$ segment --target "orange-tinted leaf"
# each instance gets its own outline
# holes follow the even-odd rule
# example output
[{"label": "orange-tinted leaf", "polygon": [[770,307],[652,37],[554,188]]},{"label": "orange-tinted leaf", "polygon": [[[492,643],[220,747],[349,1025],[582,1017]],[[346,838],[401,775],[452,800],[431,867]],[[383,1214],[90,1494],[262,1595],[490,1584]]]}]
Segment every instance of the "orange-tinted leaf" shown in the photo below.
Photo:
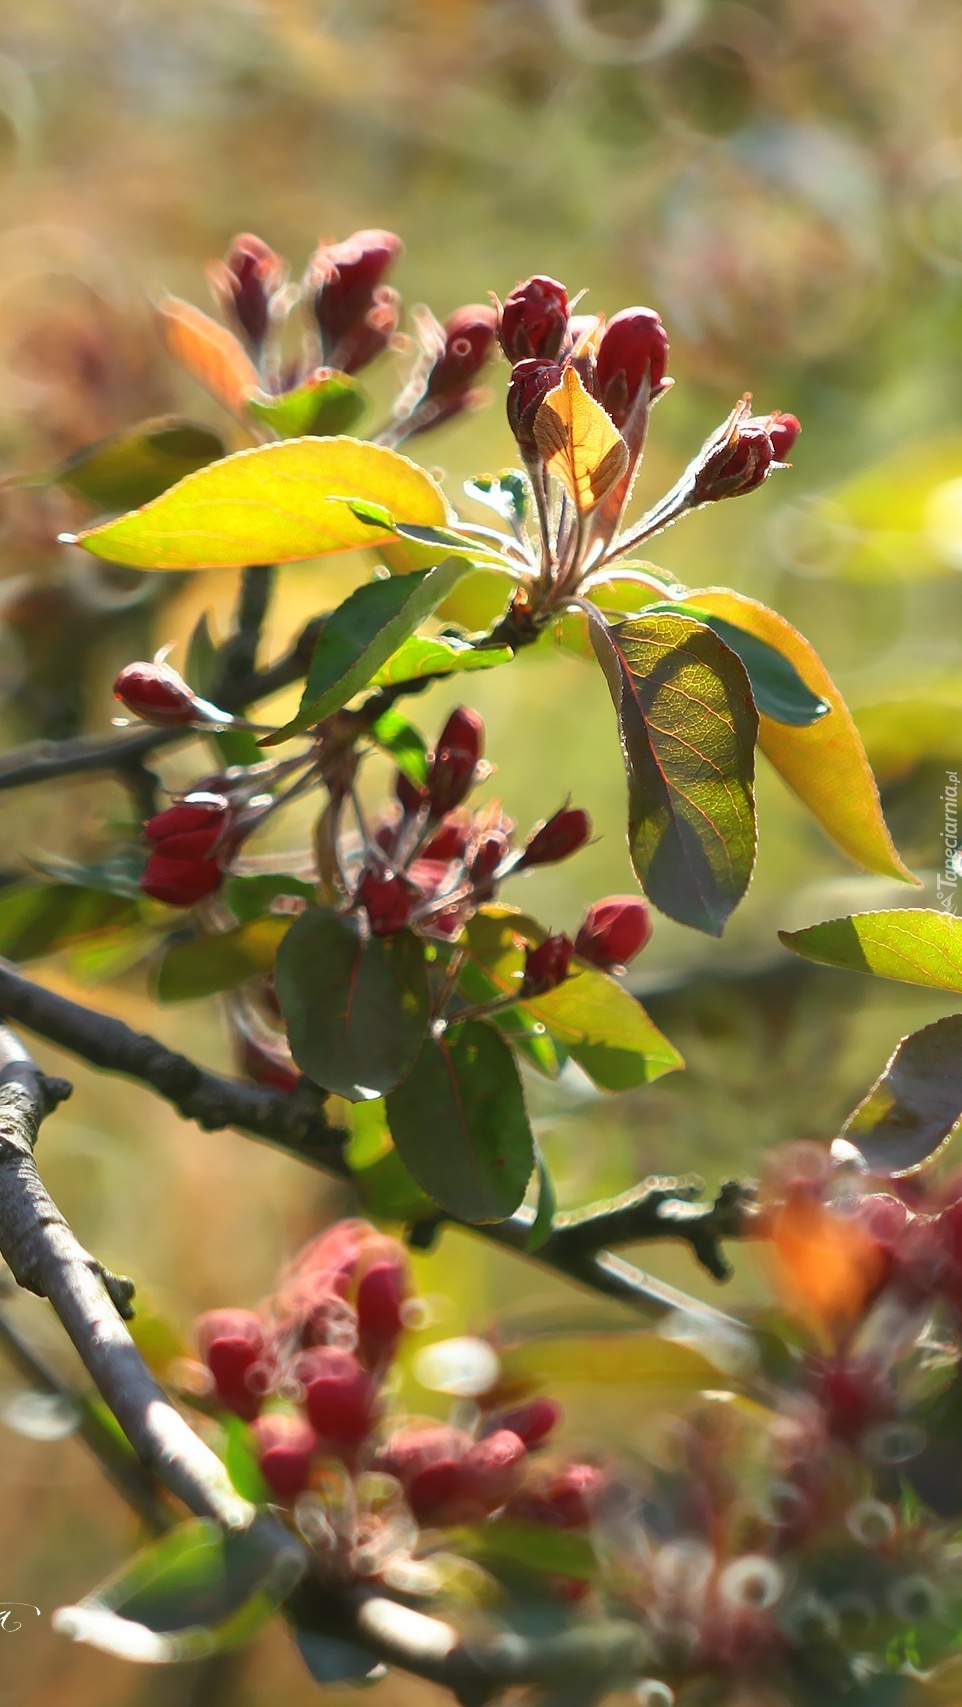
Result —
[{"label": "orange-tinted leaf", "polygon": [[232,413],[241,415],[250,396],[259,389],[259,378],[256,368],[234,335],[190,303],[173,296],[166,296],[156,308],[157,323],[168,353],[196,380]]},{"label": "orange-tinted leaf", "polygon": [[759,747],[820,823],[825,831],[849,856],[873,872],[914,882],[914,877],[898,856],[883,818],[876,785],[858,730],[842,697],[811,645],[788,621],[759,602],[727,589],[713,588],[685,594],[686,604],[729,620],[768,643],[790,660],[808,688],[831,706],[830,714],[805,726],[793,726],[759,716]]},{"label": "orange-tinted leaf", "polygon": [[791,1198],[774,1213],[771,1223],[771,1240],[777,1285],[787,1304],[818,1329],[831,1333],[855,1323],[881,1279],[883,1258],[876,1242],[853,1220],[807,1197]]},{"label": "orange-tinted leaf", "polygon": [[628,460],[627,446],[603,408],[587,394],[576,369],[570,367],[565,370],[561,383],[545,397],[535,419],[535,437],[549,472],[560,480],[582,514],[588,513],[609,493],[625,472]]}]

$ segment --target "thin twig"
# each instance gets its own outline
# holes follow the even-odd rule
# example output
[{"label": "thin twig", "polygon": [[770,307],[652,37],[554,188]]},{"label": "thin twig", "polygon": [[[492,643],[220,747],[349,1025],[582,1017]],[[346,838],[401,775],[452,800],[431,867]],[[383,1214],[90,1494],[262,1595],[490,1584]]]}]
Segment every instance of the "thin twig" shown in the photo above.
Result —
[{"label": "thin twig", "polygon": [[[231,1127],[283,1149],[345,1180],[352,1178],[343,1153],[344,1133],[329,1126],[318,1100],[323,1094],[304,1085],[292,1094],[247,1084],[205,1071],[150,1036],[135,1033],[121,1021],[90,1010],[31,982],[7,963],[0,961],[0,1013],[103,1070],[122,1073],[147,1085],[208,1131]],[[527,1250],[534,1212],[523,1208],[506,1221],[478,1226],[453,1221],[491,1242],[548,1267],[591,1290],[625,1303],[653,1320],[679,1310],[692,1310],[730,1324],[730,1318],[652,1277],[570,1229],[562,1220],[536,1252]],[[672,1214],[663,1198],[650,1231],[631,1231],[625,1238],[677,1238],[693,1245],[700,1225],[697,1214],[690,1223]],[[440,1217],[426,1227],[418,1242],[428,1242],[445,1219]],[[692,1207],[676,1197],[680,1210]]]},{"label": "thin twig", "polygon": [[275,565],[249,565],[242,572],[233,633],[224,645],[221,655],[221,678],[214,698],[224,704],[224,696],[233,701],[230,710],[246,709],[244,705],[237,703],[236,688],[256,677],[257,654],[268,609],[276,578]]},{"label": "thin twig", "polygon": [[256,1509],[236,1494],[218,1457],[196,1436],[148,1371],[122,1320],[120,1310],[128,1309],[133,1286],[110,1275],[80,1244],[42,1184],[33,1153],[41,1122],[70,1091],[65,1081],[46,1078],[6,1026],[0,1029],[0,1251],[19,1285],[49,1300],[93,1379],[144,1466],[196,1514],[234,1527],[252,1522]]}]

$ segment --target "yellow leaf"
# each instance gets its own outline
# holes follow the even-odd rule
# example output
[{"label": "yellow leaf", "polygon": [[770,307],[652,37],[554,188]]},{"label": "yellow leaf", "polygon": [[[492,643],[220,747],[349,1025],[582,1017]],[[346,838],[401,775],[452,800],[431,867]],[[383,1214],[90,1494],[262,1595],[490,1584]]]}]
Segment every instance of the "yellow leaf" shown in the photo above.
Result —
[{"label": "yellow leaf", "polygon": [[233,414],[241,415],[250,395],[258,391],[260,382],[257,369],[233,334],[188,302],[173,296],[166,296],[156,308],[156,317],[160,333],[169,355]]},{"label": "yellow leaf", "polygon": [[685,593],[685,604],[724,618],[767,642],[792,662],[808,688],[831,705],[831,713],[803,727],[782,724],[760,714],[759,745],[767,758],[842,850],[870,871],[916,883],[896,851],[883,818],[876,783],[851,713],[811,645],[787,620],[760,603],[723,587]]},{"label": "yellow leaf", "polygon": [[588,395],[575,368],[565,369],[561,383],[546,396],[537,413],[534,425],[535,438],[550,473],[560,480],[582,514],[587,514],[610,492],[625,472],[628,460],[627,446],[603,408]]}]

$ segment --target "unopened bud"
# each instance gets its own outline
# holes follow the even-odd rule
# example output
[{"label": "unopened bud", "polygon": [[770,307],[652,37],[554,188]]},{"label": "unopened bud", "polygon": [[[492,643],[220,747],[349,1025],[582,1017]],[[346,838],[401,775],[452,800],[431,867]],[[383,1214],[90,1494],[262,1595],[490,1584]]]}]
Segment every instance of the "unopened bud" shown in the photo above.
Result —
[{"label": "unopened bud", "polygon": [[255,235],[244,233],[233,238],[224,260],[212,263],[207,269],[210,286],[225,318],[233,323],[255,355],[261,350],[270,322],[272,301],[283,283],[284,267],[282,260],[265,242]]},{"label": "unopened bud", "polygon": [[555,362],[532,359],[526,359],[515,364],[507,390],[506,406],[509,425],[522,453],[527,460],[540,457],[534,431],[535,416],[548,393],[560,384],[563,376],[563,368]]},{"label": "unopened bud", "polygon": [[248,1422],[257,1415],[261,1405],[261,1396],[251,1379],[252,1372],[261,1360],[266,1346],[262,1322],[253,1312],[241,1309],[224,1309],[207,1312],[195,1324],[195,1338],[201,1358],[210,1371],[218,1396],[226,1406]]},{"label": "unopened bud", "polygon": [[197,696],[179,674],[165,663],[156,660],[131,663],[122,670],[114,682],[113,696],[142,721],[158,726],[188,726],[195,723],[214,720],[230,723],[233,719]]},{"label": "unopened bud", "polygon": [[368,868],[361,878],[358,894],[366,909],[373,934],[387,937],[406,927],[418,897],[418,891],[406,878],[383,868]]},{"label": "unopened bud", "polygon": [[452,712],[440,734],[428,777],[430,812],[431,818],[441,818],[461,804],[472,788],[478,763],[483,753],[484,737],[484,724],[478,713],[466,707],[458,707]]},{"label": "unopened bud", "polygon": [[760,424],[767,432],[773,448],[775,459],[782,463],[791,451],[801,431],[801,425],[794,415],[777,411],[768,416],[752,419],[752,424]]},{"label": "unopened bud", "polygon": [[523,998],[545,994],[560,985],[567,977],[573,952],[573,945],[567,934],[560,933],[546,937],[537,947],[529,946],[526,951],[521,994]]},{"label": "unopened bud", "polygon": [[690,502],[694,506],[744,494],[756,489],[766,480],[776,459],[772,440],[763,419],[748,417],[746,399],[723,426],[708,440],[694,466]]},{"label": "unopened bud", "polygon": [[469,876],[476,887],[485,884],[493,875],[507,855],[509,845],[507,836],[503,832],[494,830],[482,837],[478,844],[469,864]]},{"label": "unopened bud", "polygon": [[403,248],[401,241],[395,234],[379,229],[364,229],[340,243],[321,245],[312,257],[307,276],[308,287],[312,290],[312,307],[320,334],[325,361],[337,367],[337,345],[354,331],[376,305],[375,293]]},{"label": "unopened bud", "polygon": [[403,1249],[398,1245],[396,1255],[386,1255],[374,1261],[361,1276],[355,1300],[361,1348],[369,1362],[376,1363],[391,1356],[403,1331],[403,1308],[410,1291],[407,1265]]},{"label": "unopened bud", "polygon": [[517,285],[508,295],[501,309],[499,328],[499,339],[504,353],[512,364],[532,358],[552,362],[560,351],[568,325],[568,300],[565,286],[550,277],[537,275]]},{"label": "unopened bud", "polygon": [[331,1347],[316,1347],[301,1354],[294,1366],[294,1377],[303,1384],[305,1405],[311,1424],[323,1441],[341,1450],[355,1449],[368,1435],[375,1419],[376,1386],[353,1353]]},{"label": "unopened bud", "polygon": [[615,425],[620,428],[624,425],[635,405],[646,378],[649,385],[649,400],[653,401],[664,388],[669,346],[666,332],[658,314],[650,308],[632,307],[618,312],[606,325],[597,349],[596,364],[596,387],[598,396]]},{"label": "unopened bud", "polygon": [[445,819],[424,846],[421,855],[422,859],[449,863],[463,859],[471,838],[470,820],[450,817]]},{"label": "unopened bud", "polygon": [[406,816],[413,817],[428,802],[428,791],[426,787],[413,781],[403,772],[398,770],[395,781],[395,794]]},{"label": "unopened bud", "polygon": [[511,1501],[508,1514],[512,1518],[544,1523],[561,1528],[584,1528],[590,1524],[594,1505],[604,1485],[603,1473],[593,1465],[574,1463],[546,1477],[541,1484],[525,1490]]},{"label": "unopened bud", "polygon": [[307,1486],[310,1478],[311,1462],[319,1443],[314,1431],[303,1418],[287,1413],[272,1412],[258,1418],[254,1424],[253,1431],[261,1474],[273,1493],[281,1500],[294,1500]]},{"label": "unopened bud", "polygon": [[558,1425],[563,1415],[561,1406],[551,1398],[540,1396],[522,1405],[500,1413],[497,1420],[499,1427],[513,1432],[530,1448],[539,1446]]},{"label": "unopened bud", "polygon": [[591,835],[591,819],[584,810],[572,808],[563,808],[533,833],[526,845],[515,870],[561,861],[576,852],[587,843]]},{"label": "unopened bud", "polygon": [[154,816],[145,826],[145,835],[154,847],[141,875],[140,886],[144,893],[169,905],[189,906],[215,891],[223,881],[223,870],[217,855],[229,849],[232,818],[230,803],[224,796],[197,794]]},{"label": "unopened bud", "polygon": [[575,955],[606,971],[617,966],[625,966],[643,950],[651,939],[652,929],[650,910],[642,897],[616,896],[595,903],[589,910],[575,940]]},{"label": "unopened bud", "polygon": [[444,345],[426,378],[425,395],[431,398],[449,397],[465,392],[472,386],[489,357],[495,341],[498,317],[492,308],[483,305],[471,304],[456,310],[444,323]]}]

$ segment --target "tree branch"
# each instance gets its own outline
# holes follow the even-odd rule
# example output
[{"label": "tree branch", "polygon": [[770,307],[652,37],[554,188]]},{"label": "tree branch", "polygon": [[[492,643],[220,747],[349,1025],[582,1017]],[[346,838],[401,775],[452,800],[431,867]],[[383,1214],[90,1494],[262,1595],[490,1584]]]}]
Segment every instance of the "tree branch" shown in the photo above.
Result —
[{"label": "tree branch", "polygon": [[[276,1146],[346,1181],[352,1178],[342,1151],[346,1134],[329,1125],[319,1101],[323,1094],[307,1084],[290,1094],[209,1073],[148,1035],[137,1034],[121,1021],[95,1012],[32,983],[6,962],[0,961],[0,1013],[105,1071],[118,1072],[149,1086],[207,1131],[231,1127]],[[558,1224],[537,1251],[527,1250],[534,1212],[524,1208],[504,1222],[480,1225],[455,1222],[489,1241],[535,1261],[596,1292],[638,1309],[650,1319],[693,1308],[729,1326],[732,1319],[646,1273],[599,1247],[598,1224],[590,1218],[578,1231],[578,1217],[558,1216]],[[624,1199],[613,1200],[615,1212],[603,1235],[606,1240],[682,1238],[708,1252],[710,1238],[722,1235],[719,1206],[691,1205],[663,1194],[660,1200],[637,1211],[622,1208]],[[445,1219],[441,1217],[425,1225],[415,1243],[429,1243]],[[733,1211],[728,1233],[744,1232]]]},{"label": "tree branch", "polygon": [[33,1154],[41,1122],[70,1091],[65,1081],[45,1078],[11,1032],[0,1026],[0,1251],[19,1284],[49,1300],[96,1384],[144,1466],[164,1483],[194,1513],[234,1527],[254,1519],[256,1509],[236,1494],[219,1459],[195,1435],[147,1370],[121,1318],[120,1309],[129,1310],[132,1283],[115,1280],[80,1244],[42,1185]]},{"label": "tree branch", "polygon": [[[37,742],[16,751],[0,762],[0,791],[68,776],[114,771],[123,774],[141,765],[148,756],[171,745],[192,738],[200,732],[191,728],[158,728],[153,726],[115,735],[92,735],[57,741]],[[242,709],[281,690],[305,676],[323,618],[317,618],[308,623],[289,651],[267,669],[234,678],[221,698],[222,707],[229,712]]]},{"label": "tree branch", "polygon": [[255,676],[258,648],[276,577],[275,565],[249,565],[242,572],[233,633],[227,641],[221,653],[221,680],[215,696],[219,704],[224,704],[224,696],[235,701],[228,709],[244,709],[243,705],[236,702],[236,689]]},{"label": "tree branch", "polygon": [[713,1203],[697,1202],[704,1188],[700,1178],[689,1176],[682,1178],[652,1177],[617,1197],[556,1216],[551,1238],[556,1254],[597,1252],[603,1246],[676,1238],[689,1244],[697,1260],[716,1280],[723,1281],[730,1277],[731,1267],[722,1249],[722,1239],[750,1236],[759,1218],[752,1187],[738,1181],[725,1181]]}]

